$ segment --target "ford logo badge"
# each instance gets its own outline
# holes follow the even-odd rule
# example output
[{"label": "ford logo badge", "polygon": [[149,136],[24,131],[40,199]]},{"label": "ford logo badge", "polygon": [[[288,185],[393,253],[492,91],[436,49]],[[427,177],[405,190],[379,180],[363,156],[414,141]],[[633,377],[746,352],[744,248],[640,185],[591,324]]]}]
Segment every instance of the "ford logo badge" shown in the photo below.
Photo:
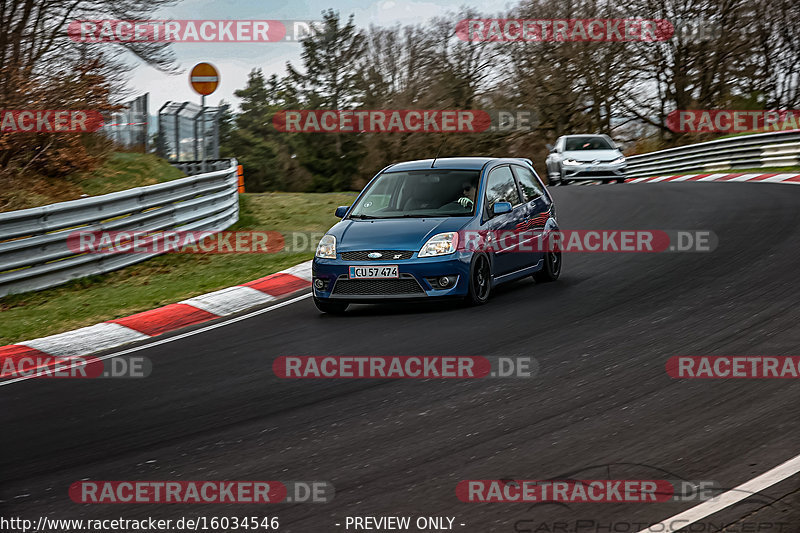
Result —
[{"label": "ford logo badge", "polygon": [[383,254],[376,252],[372,252],[368,254],[368,258],[373,259],[377,259],[383,256],[381,255]]}]

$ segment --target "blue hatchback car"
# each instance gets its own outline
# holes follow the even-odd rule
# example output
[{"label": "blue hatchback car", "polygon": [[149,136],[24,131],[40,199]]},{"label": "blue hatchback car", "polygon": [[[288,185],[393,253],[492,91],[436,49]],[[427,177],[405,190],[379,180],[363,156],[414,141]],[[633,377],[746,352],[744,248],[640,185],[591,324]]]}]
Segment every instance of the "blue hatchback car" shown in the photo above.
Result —
[{"label": "blue hatchback car", "polygon": [[351,303],[460,298],[471,304],[485,304],[495,285],[530,275],[540,282],[552,281],[558,278],[561,268],[561,253],[534,246],[464,247],[464,235],[496,235],[502,232],[521,232],[546,237],[549,232],[558,231],[554,202],[528,159],[508,158],[466,157],[419,160],[394,164],[385,168],[370,181],[352,205],[338,207],[335,214],[343,220],[332,227],[319,242],[313,263],[313,297],[318,309],[328,313],[343,313]]}]

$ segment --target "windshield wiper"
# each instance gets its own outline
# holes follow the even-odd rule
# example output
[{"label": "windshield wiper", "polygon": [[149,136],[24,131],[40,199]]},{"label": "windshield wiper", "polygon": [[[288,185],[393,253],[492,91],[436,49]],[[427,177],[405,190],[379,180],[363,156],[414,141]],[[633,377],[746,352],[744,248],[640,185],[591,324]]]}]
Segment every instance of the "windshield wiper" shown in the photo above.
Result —
[{"label": "windshield wiper", "polygon": [[368,215],[360,214],[354,214],[356,215],[351,215],[347,218],[354,219],[359,219],[363,220],[368,219],[373,219],[382,218],[380,217],[376,217]]}]

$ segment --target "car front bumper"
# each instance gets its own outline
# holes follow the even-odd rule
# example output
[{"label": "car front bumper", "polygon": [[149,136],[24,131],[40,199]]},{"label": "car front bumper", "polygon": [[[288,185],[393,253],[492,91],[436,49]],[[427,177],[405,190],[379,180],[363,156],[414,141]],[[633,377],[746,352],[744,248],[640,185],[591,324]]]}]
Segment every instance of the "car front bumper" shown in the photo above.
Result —
[{"label": "car front bumper", "polygon": [[[469,275],[472,252],[457,252],[443,256],[424,258],[417,258],[415,252],[412,258],[404,260],[358,261],[346,261],[341,259],[341,253],[337,254],[337,259],[327,259],[315,258],[312,264],[312,287],[314,296],[319,299],[346,302],[369,302],[463,297],[468,294]],[[349,266],[386,266],[397,265],[399,278],[387,279],[349,279]],[[444,276],[451,278],[451,283],[445,288],[438,286],[437,280]]]},{"label": "car front bumper", "polygon": [[626,163],[616,165],[599,163],[600,164],[594,164],[587,163],[578,165],[562,166],[562,179],[569,180],[592,180],[615,179],[625,179]]}]

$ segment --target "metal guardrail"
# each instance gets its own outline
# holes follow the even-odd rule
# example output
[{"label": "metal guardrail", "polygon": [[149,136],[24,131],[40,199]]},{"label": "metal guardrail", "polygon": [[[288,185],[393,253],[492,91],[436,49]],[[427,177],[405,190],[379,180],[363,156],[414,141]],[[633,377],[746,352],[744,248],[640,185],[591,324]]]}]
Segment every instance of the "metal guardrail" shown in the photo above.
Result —
[{"label": "metal guardrail", "polygon": [[201,161],[171,162],[170,164],[188,175],[192,175],[224,169],[228,167],[230,160],[228,159],[209,159],[211,160]]},{"label": "metal guardrail", "polygon": [[0,296],[48,288],[82,277],[109,272],[153,257],[159,253],[137,254],[127,253],[76,253],[68,247],[67,237],[75,231],[157,231],[173,229],[188,231],[219,231],[227,228],[238,220],[239,210],[237,187],[237,160],[227,160],[224,169],[162,183],[89,198],[58,203],[36,208],[0,213]]},{"label": "metal guardrail", "polygon": [[735,169],[780,167],[800,165],[800,130],[785,131],[738,136],[627,157],[627,166],[626,177],[637,178],[697,171],[711,172]]}]

